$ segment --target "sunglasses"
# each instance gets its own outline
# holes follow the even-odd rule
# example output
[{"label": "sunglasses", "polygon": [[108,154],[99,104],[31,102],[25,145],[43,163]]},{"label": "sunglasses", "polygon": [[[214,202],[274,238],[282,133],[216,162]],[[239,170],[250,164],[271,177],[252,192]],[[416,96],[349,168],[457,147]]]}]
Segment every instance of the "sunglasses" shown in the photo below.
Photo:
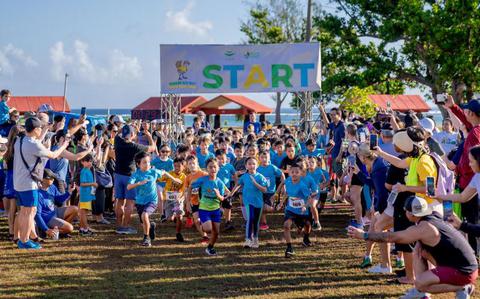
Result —
[{"label": "sunglasses", "polygon": [[166,151],[162,150],[161,153],[170,153],[172,151]]}]

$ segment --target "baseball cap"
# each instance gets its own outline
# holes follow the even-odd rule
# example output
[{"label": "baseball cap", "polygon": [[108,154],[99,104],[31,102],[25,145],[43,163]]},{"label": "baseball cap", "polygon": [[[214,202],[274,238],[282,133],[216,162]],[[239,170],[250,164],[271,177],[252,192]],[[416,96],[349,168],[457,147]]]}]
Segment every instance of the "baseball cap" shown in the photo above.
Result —
[{"label": "baseball cap", "polygon": [[383,136],[388,137],[393,137],[394,135],[394,131],[390,123],[384,123],[381,128],[381,132]]},{"label": "baseball cap", "polygon": [[31,118],[27,118],[25,122],[25,128],[27,132],[32,132],[34,129],[39,128],[42,126],[42,122],[36,117],[29,117]]},{"label": "baseball cap", "polygon": [[414,216],[419,217],[427,216],[428,215],[432,214],[432,210],[425,199],[417,196],[411,196],[407,198],[407,199],[404,206],[405,210],[411,212]]},{"label": "baseball cap", "polygon": [[46,179],[55,179],[55,174],[49,169],[45,168],[44,171],[43,178]]},{"label": "baseball cap", "polygon": [[129,125],[126,125],[122,127],[122,135],[124,138],[131,135],[134,131],[133,127]]},{"label": "baseball cap", "polygon": [[115,115],[113,119],[113,122],[116,123],[116,122],[125,123],[125,122],[122,116],[120,115]]},{"label": "baseball cap", "polygon": [[408,153],[413,151],[414,147],[414,143],[407,133],[407,131],[401,131],[396,133],[393,137],[393,144],[399,148],[401,150]]},{"label": "baseball cap", "polygon": [[431,134],[432,134],[435,127],[434,121],[432,119],[428,118],[424,118],[419,121],[419,125],[426,131]]},{"label": "baseball cap", "polygon": [[473,99],[468,102],[468,103],[461,106],[463,110],[464,109],[467,109],[475,113],[480,112],[480,98],[476,98],[478,99]]}]

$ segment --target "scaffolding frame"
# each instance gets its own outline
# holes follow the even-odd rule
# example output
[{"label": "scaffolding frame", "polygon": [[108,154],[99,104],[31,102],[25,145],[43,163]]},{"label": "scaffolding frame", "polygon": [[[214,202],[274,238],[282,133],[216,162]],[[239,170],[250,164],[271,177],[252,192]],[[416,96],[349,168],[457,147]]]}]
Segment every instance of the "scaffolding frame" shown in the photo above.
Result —
[{"label": "scaffolding frame", "polygon": [[182,119],[181,108],[181,98],[182,98],[180,94],[161,94],[160,109],[162,118],[164,121],[167,128],[165,137],[168,143],[176,146],[181,140],[182,135],[181,128],[179,124],[179,119]]}]

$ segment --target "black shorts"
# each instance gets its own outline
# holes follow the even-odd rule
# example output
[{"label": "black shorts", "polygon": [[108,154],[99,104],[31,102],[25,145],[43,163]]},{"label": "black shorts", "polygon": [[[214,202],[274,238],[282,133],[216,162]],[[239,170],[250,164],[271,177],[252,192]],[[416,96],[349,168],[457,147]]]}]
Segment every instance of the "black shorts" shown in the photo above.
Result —
[{"label": "black shorts", "polygon": [[314,221],[310,212],[308,214],[304,215],[299,215],[294,213],[287,210],[285,210],[284,221],[291,220],[292,220],[295,225],[300,228],[303,228],[307,223],[310,224]]},{"label": "black shorts", "polygon": [[263,200],[264,204],[269,206],[272,207],[273,207],[274,204],[271,199],[272,197],[276,193],[263,193]]},{"label": "black shorts", "polygon": [[225,209],[231,209],[232,207],[232,200],[234,200],[230,197],[226,199],[221,202],[221,207]]},{"label": "black shorts", "polygon": [[191,208],[192,214],[198,212],[199,210],[199,205],[191,205]]},{"label": "black shorts", "polygon": [[[403,208],[405,200],[397,197],[394,206],[394,213],[393,217],[394,217],[393,221],[394,223],[393,227],[395,232],[405,230],[416,224],[409,221],[406,215],[404,208]],[[395,243],[395,249],[398,251],[410,253],[412,252],[415,245],[414,243],[410,244],[403,244]]]},{"label": "black shorts", "polygon": [[353,174],[351,181],[351,185],[354,186],[354,185],[357,186],[362,186],[364,185],[359,178],[360,177],[356,174]]}]

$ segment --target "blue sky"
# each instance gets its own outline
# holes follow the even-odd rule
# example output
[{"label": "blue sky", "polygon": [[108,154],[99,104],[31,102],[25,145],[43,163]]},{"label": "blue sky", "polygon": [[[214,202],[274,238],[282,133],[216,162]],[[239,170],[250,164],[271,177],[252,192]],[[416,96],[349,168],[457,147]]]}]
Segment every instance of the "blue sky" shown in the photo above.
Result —
[{"label": "blue sky", "polygon": [[[9,88],[16,95],[63,95],[64,72],[70,73],[67,96],[72,107],[86,106],[92,108],[130,108],[150,96],[159,95],[159,43],[208,43],[233,44],[242,42],[245,38],[239,29],[241,22],[248,16],[248,5],[245,1],[193,0],[186,1],[154,0],[131,1],[123,0],[109,0],[95,1],[91,0],[73,1],[48,0],[44,1],[3,1],[0,28],[0,88]],[[252,95],[252,98],[263,101],[267,100],[268,106],[274,105],[267,94]]]}]

